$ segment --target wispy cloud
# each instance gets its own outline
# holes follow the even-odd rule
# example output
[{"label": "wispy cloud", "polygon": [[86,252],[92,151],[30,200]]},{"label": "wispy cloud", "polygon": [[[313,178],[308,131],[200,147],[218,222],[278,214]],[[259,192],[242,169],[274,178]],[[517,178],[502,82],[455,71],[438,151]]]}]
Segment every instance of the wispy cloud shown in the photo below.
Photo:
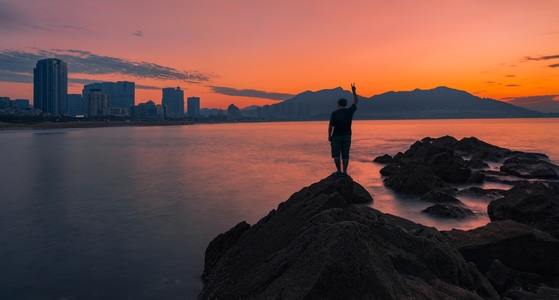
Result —
[{"label": "wispy cloud", "polygon": [[[538,57],[526,56],[524,57],[524,61],[545,61],[550,60],[559,59],[559,55],[550,55],[546,56],[536,56]],[[547,67],[554,68],[559,67],[559,63],[555,63],[557,64],[552,64],[547,66]]]},{"label": "wispy cloud", "polygon": [[178,80],[192,84],[199,84],[207,82],[211,79],[211,75],[197,71],[183,71],[170,67],[148,62],[134,61],[115,57],[98,55],[88,51],[56,49],[52,50],[34,49],[33,52],[10,50],[0,50],[0,80],[6,82],[32,82],[32,73],[37,61],[41,59],[50,58],[57,58],[67,62],[70,75],[74,73],[82,74],[99,75],[119,74],[129,76],[136,78],[143,78],[159,80]]},{"label": "wispy cloud", "polygon": [[286,100],[295,95],[290,94],[273,92],[269,92],[251,89],[238,89],[227,87],[210,86],[210,88],[216,93],[231,96],[238,96],[259,98],[268,99],[279,101]]},{"label": "wispy cloud", "polygon": [[[101,81],[97,80],[79,78],[69,78],[68,80],[70,84],[83,85],[91,84],[92,83],[97,83]],[[156,90],[161,90],[161,87],[158,86],[142,85],[135,84],[135,88],[137,89]]]},{"label": "wispy cloud", "polygon": [[537,60],[535,61],[544,60],[559,59],[559,55],[551,55],[547,56],[541,56],[537,57],[525,56],[525,60]]},{"label": "wispy cloud", "polygon": [[143,32],[140,30],[138,30],[133,33],[133,34],[139,37],[143,37]]}]

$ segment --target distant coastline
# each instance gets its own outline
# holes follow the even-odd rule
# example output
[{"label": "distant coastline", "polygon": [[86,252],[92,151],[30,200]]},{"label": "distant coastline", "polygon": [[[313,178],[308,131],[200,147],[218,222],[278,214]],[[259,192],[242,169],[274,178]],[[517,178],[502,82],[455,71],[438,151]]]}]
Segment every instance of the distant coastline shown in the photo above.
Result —
[{"label": "distant coastline", "polygon": [[131,122],[123,121],[97,122],[49,122],[21,123],[17,122],[11,123],[0,122],[0,131],[9,130],[31,130],[54,129],[86,128],[112,127],[139,126],[167,126],[190,125],[194,123],[190,121],[129,121]]}]

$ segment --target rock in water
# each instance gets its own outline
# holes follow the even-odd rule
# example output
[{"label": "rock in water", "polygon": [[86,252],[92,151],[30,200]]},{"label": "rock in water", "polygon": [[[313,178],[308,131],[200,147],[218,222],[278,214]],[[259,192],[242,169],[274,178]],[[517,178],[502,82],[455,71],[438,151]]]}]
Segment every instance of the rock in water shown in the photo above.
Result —
[{"label": "rock in water", "polygon": [[[219,236],[207,247],[204,277],[205,286],[200,295],[200,299],[461,299],[482,299],[475,291],[484,291],[484,295],[496,295],[495,291],[487,292],[487,282],[479,283],[479,274],[469,266],[459,252],[451,246],[447,238],[438,231],[389,214],[385,214],[359,203],[370,203],[373,199],[363,187],[350,179],[330,176],[297,192],[253,226],[242,222],[228,232]],[[472,274],[478,274],[475,280]]]}]

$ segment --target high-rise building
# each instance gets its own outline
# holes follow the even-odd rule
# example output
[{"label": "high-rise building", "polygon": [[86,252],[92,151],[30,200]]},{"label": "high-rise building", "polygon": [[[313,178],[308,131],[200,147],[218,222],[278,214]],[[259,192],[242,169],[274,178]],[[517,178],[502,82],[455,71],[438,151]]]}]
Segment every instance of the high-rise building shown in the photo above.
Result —
[{"label": "high-rise building", "polygon": [[53,115],[63,115],[67,114],[67,101],[68,77],[67,64],[61,60],[49,58],[38,61],[34,70],[34,108],[39,109],[45,113],[49,113]]},{"label": "high-rise building", "polygon": [[200,98],[198,97],[188,97],[187,100],[187,116],[190,117],[198,117],[200,114]]},{"label": "high-rise building", "polygon": [[175,88],[162,88],[162,105],[167,107],[167,116],[178,117],[184,117],[184,91],[179,87]]},{"label": "high-rise building", "polygon": [[82,91],[82,95],[83,99],[89,99],[89,91],[94,89],[98,89],[103,93],[109,95],[110,99],[110,108],[124,108],[128,113],[130,108],[130,107],[135,105],[135,83],[126,81],[119,81],[117,82],[112,82],[94,83],[85,85]]},{"label": "high-rise building", "polygon": [[68,94],[68,114],[73,117],[81,115],[87,115],[88,113],[88,98],[84,99],[81,94]]},{"label": "high-rise building", "polygon": [[93,89],[89,91],[88,99],[89,107],[89,117],[106,116],[110,114],[109,106],[110,97],[108,94],[104,93],[99,89]]}]

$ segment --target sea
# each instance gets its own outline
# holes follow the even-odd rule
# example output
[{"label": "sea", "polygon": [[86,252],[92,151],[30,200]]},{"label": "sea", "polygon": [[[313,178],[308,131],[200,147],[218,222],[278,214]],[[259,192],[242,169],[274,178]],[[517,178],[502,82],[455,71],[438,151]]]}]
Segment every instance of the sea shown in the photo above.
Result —
[{"label": "sea", "polygon": [[[278,122],[199,124],[179,126],[119,127],[76,129],[25,130],[3,130],[0,135],[0,299],[196,299],[203,286],[204,251],[211,240],[242,221],[254,224],[294,193],[330,175],[335,169],[327,139],[327,122],[310,121],[306,122]],[[372,162],[376,156],[406,151],[415,141],[428,137],[452,136],[456,138],[473,137],[498,146],[514,150],[547,154],[553,163],[559,164],[559,119],[455,119],[451,120],[355,120],[348,174],[373,195],[372,208],[442,230],[475,228],[488,223],[487,200],[458,198],[477,214],[474,218],[463,220],[435,219],[420,212],[430,204],[420,202],[417,197],[398,194],[385,187],[379,171],[383,165]],[[511,188],[501,184],[483,184],[483,188]]]}]

